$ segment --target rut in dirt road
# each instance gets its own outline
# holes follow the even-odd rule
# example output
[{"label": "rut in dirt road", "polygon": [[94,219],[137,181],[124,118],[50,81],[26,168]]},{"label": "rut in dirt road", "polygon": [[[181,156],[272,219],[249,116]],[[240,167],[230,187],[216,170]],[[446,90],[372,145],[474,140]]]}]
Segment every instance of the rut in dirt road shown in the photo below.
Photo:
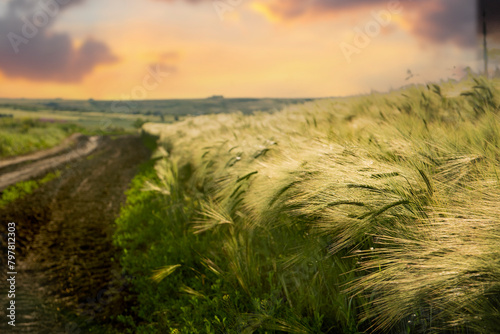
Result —
[{"label": "rut in dirt road", "polygon": [[[148,160],[150,153],[139,137],[129,136],[113,139],[105,138],[92,156],[81,158],[62,171],[61,177],[48,183],[34,193],[0,211],[2,220],[1,233],[5,233],[8,220],[17,224],[17,257],[16,300],[16,330],[7,325],[5,294],[1,294],[0,333],[85,333],[85,325],[109,322],[110,316],[122,313],[127,293],[125,283],[117,260],[118,254],[111,242],[114,222],[125,199],[124,193],[140,164]],[[6,240],[2,239],[2,249],[6,249]]]}]

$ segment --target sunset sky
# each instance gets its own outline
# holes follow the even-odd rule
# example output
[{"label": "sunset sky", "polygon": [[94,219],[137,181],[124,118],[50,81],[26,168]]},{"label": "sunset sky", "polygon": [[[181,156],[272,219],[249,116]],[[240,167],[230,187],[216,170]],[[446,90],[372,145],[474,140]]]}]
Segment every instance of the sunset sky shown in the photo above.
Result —
[{"label": "sunset sky", "polygon": [[[458,78],[467,65],[478,71],[481,67],[476,3],[471,0],[403,0],[399,1],[359,0],[122,0],[0,0],[0,97],[103,99],[154,99],[207,97],[216,94],[228,97],[314,97],[337,96],[385,90],[410,83],[432,81],[444,78]],[[491,36],[493,42],[499,36]]]}]

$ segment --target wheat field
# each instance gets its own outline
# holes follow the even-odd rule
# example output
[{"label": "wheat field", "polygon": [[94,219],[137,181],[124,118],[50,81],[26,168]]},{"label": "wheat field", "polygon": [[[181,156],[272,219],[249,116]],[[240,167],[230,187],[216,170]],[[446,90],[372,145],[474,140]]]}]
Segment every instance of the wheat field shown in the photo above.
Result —
[{"label": "wheat field", "polygon": [[[353,333],[370,332],[393,333],[445,332],[456,333],[494,333],[500,328],[500,131],[498,82],[477,78],[466,83],[416,86],[390,93],[338,99],[326,99],[289,107],[276,113],[224,114],[193,117],[174,124],[146,124],[143,131],[159,137],[155,180],[146,182],[143,189],[165,199],[166,212],[160,215],[169,228],[177,224],[184,225],[182,233],[210,241],[210,247],[193,251],[193,259],[226,287],[222,297],[230,300],[232,291],[242,297],[231,306],[220,328],[222,332]],[[182,282],[182,264],[167,260],[153,277],[161,283],[178,274]],[[184,283],[175,287],[197,300],[207,298],[203,283],[197,289]],[[166,327],[175,332],[197,332],[188,326],[166,320]],[[189,215],[179,218],[171,213],[178,202]]]}]

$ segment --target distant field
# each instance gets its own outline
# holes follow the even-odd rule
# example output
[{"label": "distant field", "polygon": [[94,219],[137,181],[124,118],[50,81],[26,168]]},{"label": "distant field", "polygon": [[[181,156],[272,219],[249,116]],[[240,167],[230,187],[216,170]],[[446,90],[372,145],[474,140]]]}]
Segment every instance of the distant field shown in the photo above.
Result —
[{"label": "distant field", "polygon": [[86,134],[118,134],[130,132],[136,132],[138,127],[144,122],[173,122],[175,117],[162,117],[151,115],[139,115],[93,112],[52,111],[48,110],[31,111],[17,110],[9,108],[0,108],[0,144],[0,158],[29,153],[37,150],[49,148],[59,144],[63,140],[73,133],[78,132]]},{"label": "distant field", "polygon": [[225,99],[217,96],[205,99],[177,100],[125,101],[64,100],[60,99],[50,100],[22,99],[0,99],[0,114],[10,114],[17,118],[50,119],[71,122],[90,129],[96,129],[110,126],[128,131],[135,129],[138,122],[148,122],[169,123],[180,120],[189,115],[195,116],[199,115],[240,112],[250,114],[257,111],[271,112],[279,110],[289,105],[307,101],[311,99]]},{"label": "distant field", "polygon": [[[52,120],[56,120],[60,122],[65,122],[72,123],[91,129],[95,129],[108,127],[121,128],[125,130],[132,130],[135,128],[134,123],[139,118],[145,121],[160,122],[162,121],[159,116],[149,115],[139,115],[97,112],[83,112],[61,111],[46,110],[32,111],[17,110],[10,108],[0,108],[0,114],[7,115],[13,115],[13,118],[18,119],[32,118],[33,119],[40,119],[48,121]],[[170,122],[174,121],[174,117],[164,117],[164,122]]]},{"label": "distant field", "polygon": [[[292,104],[308,101],[308,99],[225,99],[219,96],[205,99],[180,100],[136,101],[115,101],[69,100],[58,99],[48,100],[26,99],[0,99],[0,128],[5,132],[1,135],[0,152],[0,157],[22,154],[56,145],[67,135],[71,134],[70,128],[77,131],[92,133],[99,132],[104,133],[133,132],[145,122],[168,123],[179,121],[190,115],[214,114],[240,112],[246,114],[250,114],[257,111],[270,112],[276,111]],[[40,121],[37,123],[29,123],[30,119]],[[7,122],[11,118],[18,121],[11,123]]]},{"label": "distant field", "polygon": [[178,117],[189,115],[198,115],[224,113],[241,112],[245,114],[249,114],[256,111],[274,111],[279,110],[288,105],[309,101],[312,99],[276,99],[238,98],[226,99],[220,96],[216,96],[206,99],[151,100],[141,101],[105,101],[83,100],[65,100],[61,99],[49,100],[23,99],[0,99],[0,108],[16,109],[27,111],[33,111],[44,110],[57,111],[96,112],[143,115],[167,116]]}]

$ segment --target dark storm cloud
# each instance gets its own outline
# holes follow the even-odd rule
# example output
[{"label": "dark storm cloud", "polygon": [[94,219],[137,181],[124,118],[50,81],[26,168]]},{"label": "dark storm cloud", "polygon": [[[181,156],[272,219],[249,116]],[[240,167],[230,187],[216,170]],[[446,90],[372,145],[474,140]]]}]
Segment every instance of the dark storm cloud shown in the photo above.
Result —
[{"label": "dark storm cloud", "polygon": [[483,20],[483,8],[485,11],[486,15],[487,31],[490,38],[497,42],[500,42],[500,0],[479,0],[478,21],[478,31],[481,35],[484,27],[482,26]]},{"label": "dark storm cloud", "polygon": [[59,15],[68,8],[84,2],[86,0],[10,0],[5,14],[0,19],[0,70],[5,76],[15,78],[23,78],[40,81],[73,82],[81,81],[85,75],[91,72],[97,65],[116,61],[117,59],[111,52],[106,44],[89,38],[80,46],[76,48],[68,34],[51,32],[50,28]]},{"label": "dark storm cloud", "polygon": [[[410,25],[410,31],[418,38],[425,41],[440,44],[450,42],[463,47],[471,47],[477,45],[476,26],[477,19],[475,1],[470,0],[346,0],[271,0],[267,5],[268,9],[275,15],[285,20],[293,20],[308,19],[333,14],[341,15],[347,11],[366,7],[370,10],[383,10],[397,3],[403,11],[403,15]],[[500,2],[499,0],[486,0],[492,2]]]},{"label": "dark storm cloud", "polygon": [[[469,0],[442,0],[439,2],[434,2],[438,4],[434,9],[421,11],[419,20],[414,23],[412,31],[415,35],[425,40],[440,44],[450,42],[463,47],[477,47],[477,13],[475,4]],[[429,2],[429,6],[433,5]]]}]

